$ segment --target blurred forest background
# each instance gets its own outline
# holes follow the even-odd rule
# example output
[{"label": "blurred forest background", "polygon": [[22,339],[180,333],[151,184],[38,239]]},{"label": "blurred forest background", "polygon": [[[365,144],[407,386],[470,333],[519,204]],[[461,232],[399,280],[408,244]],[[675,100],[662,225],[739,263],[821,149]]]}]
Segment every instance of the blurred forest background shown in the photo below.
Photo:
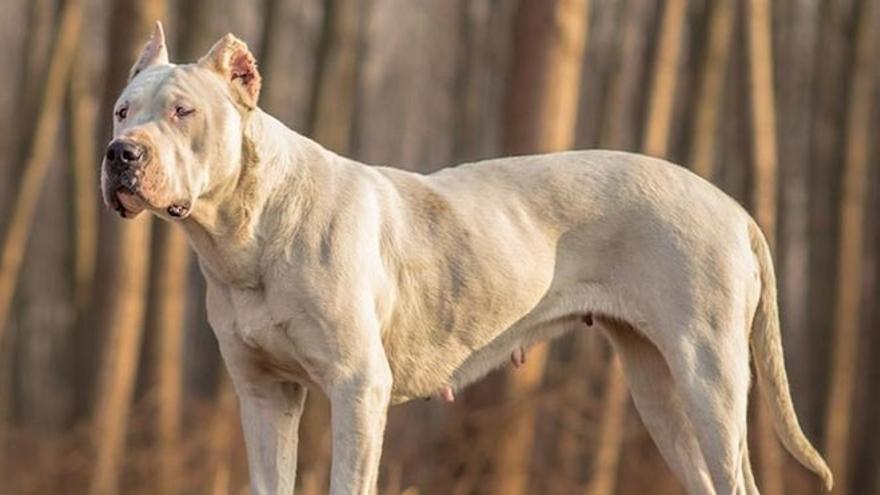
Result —
[{"label": "blurred forest background", "polygon": [[[7,73],[0,98],[0,494],[245,494],[247,476],[236,408],[203,308],[204,284],[183,235],[146,215],[124,223],[101,205],[98,190],[99,154],[109,139],[112,105],[155,19],[164,20],[173,62],[192,62],[229,30],[247,41],[257,56],[264,79],[261,105],[296,130],[361,161],[429,172],[450,164],[501,155],[569,148],[617,148],[664,156],[710,179],[750,209],[767,231],[776,254],[787,364],[795,404],[806,432],[829,458],[837,481],[836,493],[880,494],[880,265],[880,139],[880,0],[3,0],[0,4],[0,64]],[[381,476],[381,494],[680,494],[629,401],[619,370],[602,336],[586,332],[531,352],[525,369],[499,371],[462,394],[453,406],[433,401],[395,407],[390,416]],[[819,494],[819,483],[779,448],[758,400],[750,424],[753,459],[764,494]],[[326,493],[329,458],[328,404],[313,392],[301,431],[299,494]]]}]

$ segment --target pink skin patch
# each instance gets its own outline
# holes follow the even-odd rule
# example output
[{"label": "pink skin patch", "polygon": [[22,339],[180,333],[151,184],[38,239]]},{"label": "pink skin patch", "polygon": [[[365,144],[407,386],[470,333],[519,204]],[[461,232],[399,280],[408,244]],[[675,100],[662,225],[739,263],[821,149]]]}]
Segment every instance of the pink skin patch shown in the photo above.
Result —
[{"label": "pink skin patch", "polygon": [[522,346],[517,349],[511,353],[511,361],[514,367],[518,368],[525,364],[526,360],[526,355],[525,350]]},{"label": "pink skin patch", "polygon": [[454,402],[455,400],[453,389],[447,385],[438,392],[438,396],[443,400],[450,403]]}]

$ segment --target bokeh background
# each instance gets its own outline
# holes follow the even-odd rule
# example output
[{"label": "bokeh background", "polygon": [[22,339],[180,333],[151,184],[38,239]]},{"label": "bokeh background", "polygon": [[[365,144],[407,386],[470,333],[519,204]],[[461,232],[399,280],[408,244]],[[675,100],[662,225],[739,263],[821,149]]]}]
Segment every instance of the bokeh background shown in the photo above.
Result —
[{"label": "bokeh background", "polygon": [[[666,157],[712,180],[753,212],[774,242],[787,363],[796,408],[805,430],[831,461],[840,494],[880,494],[880,311],[878,307],[880,104],[880,0],[1,0],[0,9],[0,162],[0,494],[245,494],[247,476],[235,402],[205,318],[201,275],[181,233],[147,216],[123,223],[101,205],[98,190],[99,156],[110,135],[110,107],[155,19],[164,20],[174,62],[193,62],[228,30],[245,39],[258,57],[264,80],[261,105],[300,132],[359,160],[427,173],[460,161],[563,148],[618,148]],[[547,348],[533,349],[525,369],[498,371],[448,405],[434,401],[398,406],[391,411],[381,475],[381,494],[672,494],[681,492],[638,420],[607,344],[596,332],[570,336]],[[819,483],[780,449],[756,400],[750,420],[752,456],[764,494],[819,494]],[[326,493],[329,453],[326,400],[313,393],[301,432],[298,493]]]}]

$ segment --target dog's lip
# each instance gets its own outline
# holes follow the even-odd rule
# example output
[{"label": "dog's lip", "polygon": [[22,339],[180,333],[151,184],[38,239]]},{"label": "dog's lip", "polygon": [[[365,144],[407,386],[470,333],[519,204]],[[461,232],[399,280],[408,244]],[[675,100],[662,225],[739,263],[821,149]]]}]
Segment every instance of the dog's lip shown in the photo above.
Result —
[{"label": "dog's lip", "polygon": [[116,192],[116,197],[123,208],[132,213],[139,213],[145,209],[146,203],[139,195],[131,193],[123,188]]},{"label": "dog's lip", "polygon": [[146,199],[138,193],[131,191],[124,186],[118,188],[110,197],[110,207],[118,213],[123,218],[133,218],[146,209],[149,205]]},{"label": "dog's lip", "polygon": [[160,207],[152,204],[143,196],[138,192],[133,192],[124,186],[117,188],[110,198],[109,205],[112,209],[119,213],[122,218],[128,219],[133,218],[148,208],[154,210],[163,212],[173,219],[182,220],[186,218],[191,214],[192,208],[192,202],[184,200],[172,203],[166,207]]}]

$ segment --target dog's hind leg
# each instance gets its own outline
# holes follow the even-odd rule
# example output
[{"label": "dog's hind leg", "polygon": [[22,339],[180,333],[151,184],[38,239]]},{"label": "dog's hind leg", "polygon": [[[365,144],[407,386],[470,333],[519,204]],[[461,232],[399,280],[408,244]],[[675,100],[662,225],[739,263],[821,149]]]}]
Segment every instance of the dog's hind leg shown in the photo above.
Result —
[{"label": "dog's hind leg", "polygon": [[746,495],[759,495],[759,491],[757,487],[749,456],[747,434],[743,439],[743,444],[741,456],[741,473],[742,477],[740,481],[740,488],[739,493]]},{"label": "dog's hind leg", "polygon": [[717,495],[738,493],[738,486],[745,481],[743,457],[745,450],[746,422],[749,379],[749,358],[746,331],[738,332],[730,328],[714,330],[705,328],[701,323],[685,331],[675,349],[663,349],[677,390],[697,437]]},{"label": "dog's hind leg", "polygon": [[606,330],[618,355],[636,407],[646,427],[664,459],[690,494],[713,493],[712,482],[691,423],[686,414],[664,358],[653,344],[630,327],[617,323],[602,324]]}]

